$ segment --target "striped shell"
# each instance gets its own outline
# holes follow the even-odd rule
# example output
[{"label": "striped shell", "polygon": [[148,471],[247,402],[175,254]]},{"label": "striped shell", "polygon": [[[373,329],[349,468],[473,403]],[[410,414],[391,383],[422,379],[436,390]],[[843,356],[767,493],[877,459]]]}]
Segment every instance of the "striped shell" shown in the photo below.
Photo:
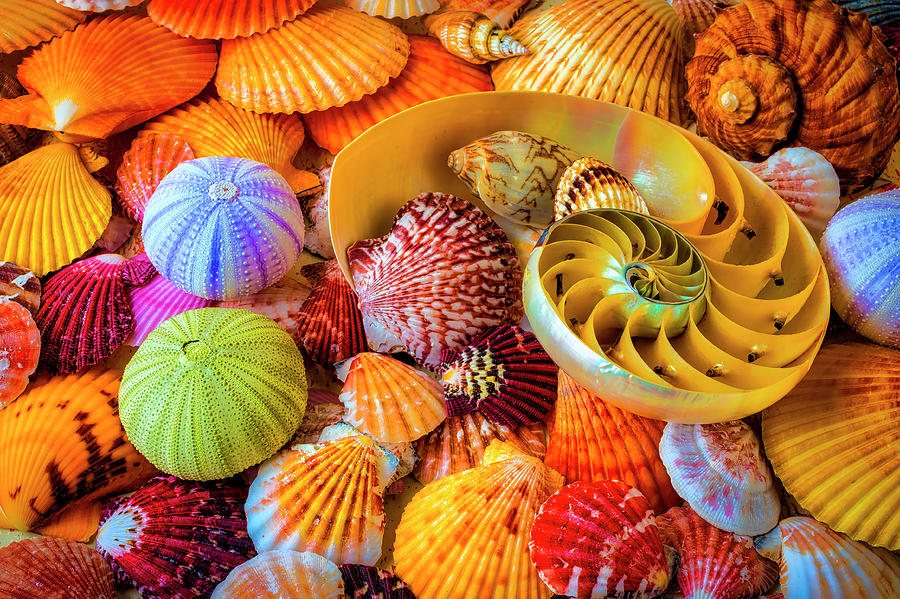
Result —
[{"label": "striped shell", "polygon": [[145,207],[155,191],[166,175],[181,163],[195,158],[193,151],[183,139],[170,134],[160,133],[135,139],[128,151],[122,157],[122,161],[116,172],[116,194],[120,204],[127,215],[134,220],[139,222],[143,221]]},{"label": "striped shell", "polygon": [[837,0],[835,3],[853,11],[866,14],[869,20],[872,24],[880,27],[891,26],[900,26],[900,2],[897,0]]},{"label": "striped shell", "polygon": [[381,16],[388,19],[397,18],[406,19],[427,14],[436,11],[440,6],[439,0],[345,0],[345,4],[355,9],[374,16]]},{"label": "striped shell", "polygon": [[687,33],[692,36],[696,36],[706,30],[715,20],[718,13],[723,9],[736,4],[738,0],[671,0],[672,7],[678,15]]},{"label": "striped shell", "polygon": [[[0,167],[32,150],[37,141],[37,132],[27,128],[15,125],[0,124]],[[23,95],[27,92],[12,75],[0,71],[0,99],[13,98]]]},{"label": "striped shell", "polygon": [[55,0],[60,4],[76,10],[95,12],[103,12],[109,10],[120,10],[140,4],[143,0]]},{"label": "striped shell", "polygon": [[437,38],[448,52],[472,64],[482,64],[511,57],[528,54],[528,49],[511,34],[497,25],[493,20],[479,13],[470,11],[442,11],[424,18],[423,22],[430,34]]},{"label": "striped shell", "polygon": [[29,377],[36,371],[41,350],[41,342],[40,331],[31,314],[26,308],[6,297],[0,295],[0,409],[21,394],[28,385]]},{"label": "striped shell", "polygon": [[0,25],[0,53],[9,53],[39,44],[72,29],[87,17],[87,15],[61,5],[54,0],[6,0],[3,5],[4,17]]},{"label": "striped shell", "polygon": [[124,345],[139,346],[146,339],[148,335],[167,319],[187,311],[211,306],[214,302],[191,295],[182,291],[162,276],[157,274],[146,285],[129,287],[127,291],[134,325],[133,331],[124,341]]},{"label": "striped shell", "polygon": [[210,599],[234,599],[240,597],[251,597],[259,599],[344,599],[344,586],[340,571],[336,565],[325,558],[312,552],[298,552],[286,550],[273,550],[264,552],[234,569],[224,581],[216,587]]},{"label": "striped shell", "polygon": [[442,11],[469,11],[481,14],[491,19],[501,27],[507,28],[525,7],[529,4],[528,0],[441,0]]},{"label": "striped shell", "polygon": [[5,297],[25,307],[32,315],[36,314],[40,306],[41,294],[41,281],[32,271],[9,262],[0,262],[0,298]]},{"label": "striped shell", "polygon": [[83,544],[47,537],[40,537],[12,543],[0,550],[0,595],[6,599],[31,599],[39,597],[49,599],[112,599],[116,598],[113,573],[101,556],[93,549]]},{"label": "striped shell", "polygon": [[213,39],[230,39],[249,36],[281,26],[287,21],[301,14],[314,4],[314,0],[151,0],[147,6],[147,13],[153,21],[168,28],[177,34],[186,37]]},{"label": "striped shell", "polygon": [[559,180],[554,197],[554,220],[559,220],[572,213],[595,208],[614,208],[649,214],[646,203],[637,190],[624,176],[607,164],[597,159],[588,157],[579,159],[566,168]]}]

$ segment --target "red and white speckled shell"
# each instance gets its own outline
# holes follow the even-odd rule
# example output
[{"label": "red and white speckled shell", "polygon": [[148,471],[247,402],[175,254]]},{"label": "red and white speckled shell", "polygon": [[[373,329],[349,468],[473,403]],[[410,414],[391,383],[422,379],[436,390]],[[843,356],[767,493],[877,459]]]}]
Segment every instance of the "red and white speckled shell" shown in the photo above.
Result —
[{"label": "red and white speckled shell", "polygon": [[480,330],[503,323],[518,323],[523,315],[521,291],[522,275],[515,250],[501,228],[482,211],[467,201],[446,194],[424,193],[404,205],[397,214],[391,232],[384,237],[357,242],[348,251],[350,267],[363,315],[389,330],[419,362],[432,369],[438,368],[442,349],[461,350]]}]

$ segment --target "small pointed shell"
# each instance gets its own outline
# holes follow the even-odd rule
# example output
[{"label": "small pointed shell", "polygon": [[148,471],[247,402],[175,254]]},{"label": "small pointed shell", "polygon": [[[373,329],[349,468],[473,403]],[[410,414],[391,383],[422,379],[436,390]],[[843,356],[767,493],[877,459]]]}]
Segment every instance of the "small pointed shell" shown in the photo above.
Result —
[{"label": "small pointed shell", "polygon": [[572,213],[595,208],[614,208],[649,214],[647,206],[640,193],[624,176],[604,162],[594,158],[580,158],[565,169],[557,185],[554,206],[554,220],[559,220]]},{"label": "small pointed shell", "polygon": [[31,271],[10,262],[0,262],[0,298],[6,297],[28,309],[32,315],[36,314],[40,306],[41,292],[41,283],[39,278]]},{"label": "small pointed shell", "polygon": [[31,314],[26,308],[6,297],[0,296],[0,409],[21,394],[25,389],[38,364],[41,348],[40,332]]},{"label": "small pointed shell", "polygon": [[439,39],[442,45],[451,53],[473,64],[483,64],[487,62],[527,54],[529,50],[511,34],[501,28],[492,20],[478,13],[469,11],[443,11],[437,14],[426,17],[424,23],[430,34]]},{"label": "small pointed shell", "polygon": [[0,53],[6,54],[39,44],[72,29],[87,17],[87,14],[66,7],[54,0],[7,0],[3,6],[3,18],[0,22]]},{"label": "small pointed shell", "polygon": [[83,544],[52,538],[40,537],[17,542],[0,549],[0,596],[11,599],[43,598],[50,599],[115,599],[113,571],[95,550]]},{"label": "small pointed shell", "polygon": [[262,33],[279,26],[301,14],[314,4],[316,0],[151,0],[147,6],[147,13],[153,21],[184,37],[211,39],[228,39],[250,36],[256,33]]},{"label": "small pointed shell", "polygon": [[142,221],[145,208],[154,192],[165,176],[181,163],[195,158],[194,153],[185,141],[174,135],[166,134],[154,134],[135,139],[130,148],[122,157],[122,161],[116,172],[116,193],[120,204],[128,216],[138,222]]},{"label": "small pointed shell", "polygon": [[323,557],[311,552],[298,552],[287,550],[270,550],[262,553],[234,569],[223,582],[218,585],[210,599],[235,599],[239,598],[270,599],[341,599],[345,598],[343,582],[340,571],[334,563]]},{"label": "small pointed shell", "polygon": [[428,14],[433,12],[440,8],[440,2],[436,0],[344,0],[348,6],[373,16],[380,16],[389,19],[396,18],[407,19]]}]

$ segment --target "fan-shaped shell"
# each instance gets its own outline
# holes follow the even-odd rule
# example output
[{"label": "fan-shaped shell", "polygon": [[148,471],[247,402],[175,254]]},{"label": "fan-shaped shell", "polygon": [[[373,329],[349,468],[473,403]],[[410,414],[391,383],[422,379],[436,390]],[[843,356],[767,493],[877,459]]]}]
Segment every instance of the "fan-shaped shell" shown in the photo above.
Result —
[{"label": "fan-shaped shell", "polygon": [[394,25],[350,8],[329,3],[319,3],[298,18],[264,34],[224,41],[215,81],[220,97],[237,106],[257,112],[308,112],[342,105],[374,92],[400,73],[409,57],[409,43],[407,37]]},{"label": "fan-shaped shell", "polygon": [[124,341],[124,345],[139,346],[146,339],[148,335],[167,319],[187,311],[212,306],[212,301],[185,293],[160,275],[156,275],[148,284],[138,287],[129,287],[127,291],[134,327],[132,332]]},{"label": "fan-shaped shell", "polygon": [[878,343],[900,348],[900,191],[893,190],[863,198],[841,209],[831,220],[820,242],[820,249],[831,284],[832,304],[842,319],[862,335]]},{"label": "fan-shaped shell", "polygon": [[39,44],[72,29],[86,18],[86,14],[63,6],[54,0],[5,0],[3,4],[4,17],[0,26],[0,53],[9,53]]},{"label": "fan-shaped shell", "polygon": [[763,439],[768,457],[786,489],[817,519],[855,539],[896,550],[900,548],[900,515],[895,508],[900,500],[900,488],[893,484],[900,470],[900,414],[896,400],[900,391],[900,351],[867,344],[828,344],[818,355],[809,374],[785,399],[766,410],[763,415]]},{"label": "fan-shaped shell", "polygon": [[598,481],[594,482],[576,482],[564,487],[552,495],[541,506],[530,530],[529,551],[532,563],[542,579],[554,592],[583,599],[602,598],[630,593],[646,596],[659,595],[669,583],[668,566],[653,511],[644,496],[637,490],[620,481]]},{"label": "fan-shaped shell", "polygon": [[22,395],[0,412],[0,434],[4,447],[0,455],[0,528],[31,530],[39,527],[62,509],[79,500],[89,501],[136,488],[156,472],[127,439],[119,418],[117,397],[121,372],[97,367],[73,375],[55,376],[39,375]]},{"label": "fan-shaped shell", "polygon": [[405,582],[389,571],[378,568],[358,565],[344,564],[340,568],[344,583],[345,594],[352,599],[415,599],[414,595]]},{"label": "fan-shaped shell", "polygon": [[25,307],[32,315],[36,314],[40,305],[41,285],[40,279],[29,270],[9,262],[0,262],[0,298],[5,297]]},{"label": "fan-shaped shell", "polygon": [[126,368],[121,391],[121,419],[130,439],[140,451],[165,472],[190,480],[213,480],[233,475],[268,458],[291,437],[302,419],[306,400],[306,383],[302,357],[289,335],[269,319],[245,310],[222,308],[203,308],[182,313],[167,320],[148,336]]},{"label": "fan-shaped shell", "polygon": [[480,91],[491,91],[493,87],[488,72],[482,67],[472,66],[445,51],[436,40],[427,37],[409,35],[410,51],[408,62],[399,75],[374,93],[354,102],[305,115],[304,120],[312,138],[318,145],[335,154],[370,127],[403,110],[430,100],[452,95]]},{"label": "fan-shaped shell", "polygon": [[302,346],[302,339],[299,332],[302,320],[301,311],[304,302],[312,291],[308,285],[287,276],[276,283],[252,295],[227,301],[217,302],[219,307],[244,309],[270,318],[289,334],[298,346]]},{"label": "fan-shaped shell", "polygon": [[31,599],[38,597],[49,599],[112,599],[116,598],[113,573],[101,556],[93,549],[83,544],[54,538],[40,537],[16,542],[0,549],[0,595],[7,599]]},{"label": "fan-shaped shell", "polygon": [[224,581],[216,587],[211,599],[232,599],[238,597],[252,597],[262,599],[283,599],[287,597],[294,599],[341,599],[345,598],[343,582],[339,568],[326,558],[311,552],[298,552],[286,550],[273,550],[264,552],[234,569]]},{"label": "fan-shaped shell", "polygon": [[663,0],[566,0],[560,4],[517,20],[508,32],[530,50],[527,55],[504,60],[493,65],[492,76],[496,89],[545,91],[578,95],[616,103],[649,113],[679,125],[687,123],[688,112],[683,100],[687,85],[683,76],[685,33],[674,10]]},{"label": "fan-shaped shell", "polygon": [[262,33],[279,26],[305,12],[316,0],[152,0],[147,7],[148,14],[153,21],[184,37],[215,39],[230,39]]},{"label": "fan-shaped shell", "polygon": [[529,3],[528,0],[441,0],[442,11],[469,11],[481,14],[491,19],[501,27],[507,28],[525,7]]},{"label": "fan-shaped shell", "polygon": [[488,62],[526,54],[529,50],[511,34],[499,26],[490,18],[476,12],[466,10],[458,11],[442,11],[424,18],[423,22],[430,34],[437,38],[448,52],[472,64],[483,64]]},{"label": "fan-shaped shell", "polygon": [[112,209],[110,192],[92,177],[78,148],[69,144],[57,143],[39,148],[0,168],[0,259],[14,262],[41,276],[67,265],[91,248],[100,237],[110,220]]},{"label": "fan-shaped shell", "polygon": [[148,255],[161,274],[185,292],[209,299],[232,299],[253,294],[278,281],[290,270],[302,250],[304,226],[300,209],[293,192],[283,177],[265,165],[243,158],[211,157],[193,160],[177,166],[158,187],[146,209],[142,231],[144,244]]},{"label": "fan-shaped shell", "polygon": [[696,52],[686,69],[689,85],[687,98],[698,118],[698,131],[710,137],[716,144],[747,159],[757,155],[768,156],[776,146],[786,143],[809,148],[823,155],[833,165],[845,190],[871,183],[885,167],[890,150],[900,132],[900,102],[894,60],[864,16],[843,10],[826,0],[802,1],[751,0],[721,11],[714,24],[696,39]]},{"label": "fan-shaped shell", "polygon": [[740,420],[723,423],[705,425],[667,424],[659,445],[661,458],[671,478],[672,484],[680,496],[686,499],[694,511],[716,527],[742,535],[755,536],[769,531],[777,524],[781,506],[770,469],[762,454],[760,443],[750,426]]},{"label": "fan-shaped shell", "polygon": [[440,2],[436,0],[344,0],[348,6],[373,16],[381,16],[388,19],[395,18],[406,19],[427,14],[436,11],[440,6]]},{"label": "fan-shaped shell", "polygon": [[19,396],[28,384],[29,378],[37,368],[41,347],[40,331],[31,314],[26,308],[6,297],[0,295],[0,410],[7,403]]},{"label": "fan-shaped shell", "polygon": [[191,98],[200,92],[215,72],[217,59],[214,45],[209,42],[180,38],[144,17],[119,14],[96,19],[41,47],[23,61],[18,70],[18,78],[29,91],[28,95],[0,101],[0,121],[90,138],[103,138],[143,122]]},{"label": "fan-shaped shell", "polygon": [[487,215],[467,201],[445,194],[425,193],[406,203],[397,214],[391,232],[382,238],[359,241],[349,248],[348,253],[353,281],[359,296],[359,307],[364,316],[386,329],[398,339],[419,362],[431,368],[438,368],[441,349],[459,350],[482,329],[499,324],[518,322],[522,317],[520,289],[521,276],[515,251],[503,232]]},{"label": "fan-shaped shell", "polygon": [[[33,150],[33,146],[37,141],[37,132],[27,128],[15,125],[0,124],[0,167]],[[14,98],[23,95],[27,92],[13,76],[7,73],[0,72],[0,99]]]},{"label": "fan-shaped shell", "polygon": [[129,150],[123,155],[121,163],[117,170],[116,193],[120,204],[129,217],[138,222],[143,221],[144,210],[154,192],[165,176],[181,163],[195,158],[193,151],[184,140],[174,135],[160,133],[137,138],[132,144]]},{"label": "fan-shaped shell", "polygon": [[76,10],[95,12],[103,12],[109,10],[121,10],[130,6],[134,6],[139,4],[144,0],[55,0],[60,4]]},{"label": "fan-shaped shell", "polygon": [[554,220],[559,220],[572,213],[595,208],[614,208],[649,214],[646,203],[638,191],[624,176],[607,164],[597,159],[588,157],[576,160],[563,172],[556,187],[554,202]]},{"label": "fan-shaped shell", "polygon": [[836,0],[836,4],[857,12],[864,13],[872,24],[880,27],[891,26],[900,26],[900,3],[896,0]]}]

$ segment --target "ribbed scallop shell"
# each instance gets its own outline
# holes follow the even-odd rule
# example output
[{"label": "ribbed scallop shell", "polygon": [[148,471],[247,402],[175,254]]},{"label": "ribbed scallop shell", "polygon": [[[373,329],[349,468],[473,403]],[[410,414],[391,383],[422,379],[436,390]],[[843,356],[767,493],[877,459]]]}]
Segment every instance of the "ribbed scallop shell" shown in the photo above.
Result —
[{"label": "ribbed scallop shell", "polygon": [[715,20],[718,13],[723,9],[736,4],[738,0],[672,0],[671,5],[679,17],[686,32],[691,36],[695,36],[706,30]]},{"label": "ribbed scallop shell", "polygon": [[649,214],[646,203],[638,191],[624,176],[607,164],[597,159],[589,157],[578,159],[565,169],[557,184],[554,201],[554,220],[559,220],[572,213],[595,208],[614,208]]},{"label": "ribbed scallop shell", "polygon": [[489,18],[503,28],[507,28],[525,7],[529,4],[529,0],[441,0],[442,11],[469,11],[481,14]]},{"label": "ribbed scallop shell", "polygon": [[[440,479],[425,486],[406,506],[396,532],[394,555],[397,573],[410,587],[418,599],[526,599],[549,598],[552,592],[542,583],[530,562],[527,547],[528,533],[541,504],[563,485],[562,477],[538,459],[500,441],[494,441],[487,449],[481,466]],[[421,565],[441,564],[440,575]]]},{"label": "ribbed scallop shell", "polygon": [[318,145],[335,154],[370,127],[403,110],[430,100],[462,93],[494,90],[488,72],[482,67],[473,66],[455,57],[444,50],[436,40],[421,36],[409,35],[410,51],[408,62],[399,75],[374,93],[357,101],[323,111],[311,112],[303,117],[311,137]]},{"label": "ribbed scallop shell", "polygon": [[683,502],[674,489],[659,455],[658,447],[666,422],[642,417],[610,404],[577,383],[561,370],[559,376],[558,397],[553,415],[549,420],[549,434],[545,463],[564,475],[568,483],[578,481],[619,480],[637,488],[646,498],[657,514]]},{"label": "ribbed scallop shell", "polygon": [[900,191],[893,190],[866,197],[842,208],[831,220],[819,244],[831,285],[832,305],[843,320],[862,335],[880,344],[900,348]]},{"label": "ribbed scallop shell", "polygon": [[22,97],[0,101],[0,121],[91,138],[103,138],[143,122],[189,99],[202,91],[216,69],[216,52],[213,43],[180,38],[144,17],[133,15],[117,14],[96,19],[41,47],[23,61],[18,69],[18,78],[30,93]]},{"label": "ribbed scallop shell", "polygon": [[155,134],[172,134],[186,142],[196,157],[228,156],[253,160],[262,163],[279,172],[297,193],[319,186],[318,177],[312,173],[294,168],[292,162],[304,141],[305,131],[299,115],[281,115],[259,114],[242,109],[217,99],[207,98],[193,100],[149,122],[139,133],[139,138]]},{"label": "ribbed scallop shell", "polygon": [[408,38],[396,26],[347,7],[320,2],[298,18],[264,34],[224,41],[215,81],[217,90],[223,99],[239,107],[257,112],[309,112],[342,105],[374,92],[400,73],[407,61],[409,50]]},{"label": "ribbed scallop shell", "polygon": [[437,369],[442,349],[459,350],[482,329],[502,323],[515,323],[521,319],[521,273],[515,251],[502,230],[483,212],[467,201],[446,194],[424,193],[404,205],[396,216],[390,233],[382,238],[359,241],[348,249],[348,258],[361,312],[398,338],[419,362],[430,368]]},{"label": "ribbed scallop shell", "polygon": [[134,141],[129,149],[122,157],[122,161],[116,172],[116,193],[120,204],[129,217],[138,222],[143,221],[144,210],[152,195],[165,176],[181,163],[195,158],[193,151],[184,140],[174,135],[160,133],[139,138]]},{"label": "ribbed scallop shell", "polygon": [[769,531],[777,524],[781,506],[770,468],[763,456],[760,443],[750,426],[740,420],[708,425],[667,424],[659,445],[660,456],[679,495],[687,500],[693,510],[716,527],[742,535],[755,536]]},{"label": "ribbed scallop shell", "polygon": [[441,385],[429,376],[391,357],[375,353],[366,352],[349,359],[349,370],[339,398],[346,408],[344,420],[378,441],[384,443],[399,443],[413,441],[427,434],[439,425],[447,417]]},{"label": "ribbed scallop shell", "polygon": [[163,322],[169,318],[187,311],[211,306],[213,301],[188,294],[182,291],[160,275],[156,275],[148,284],[138,287],[129,287],[127,291],[132,314],[133,329],[130,335],[124,340],[124,345],[138,346],[146,339],[149,334]]},{"label": "ribbed scallop shell", "polygon": [[714,24],[696,39],[696,52],[686,69],[689,86],[687,98],[698,118],[698,131],[710,137],[717,145],[747,158],[769,155],[774,147],[783,143],[810,148],[822,155],[833,165],[845,190],[861,187],[873,181],[885,167],[891,149],[900,131],[900,95],[894,71],[895,62],[864,16],[846,11],[825,0],[804,1],[751,0],[722,11]]},{"label": "ribbed scallop shell", "polygon": [[266,32],[301,14],[314,4],[315,0],[151,0],[147,6],[147,13],[153,21],[185,37],[216,39],[230,39]]},{"label": "ribbed scallop shell", "polygon": [[841,534],[835,532],[812,517],[789,517],[780,522],[777,528],[764,537],[757,538],[755,542],[760,552],[779,561],[781,590],[787,599],[817,599],[821,597],[880,599],[892,599],[900,595],[900,561],[894,554],[881,550],[874,550]]},{"label": "ribbed scallop shell", "polygon": [[6,297],[28,309],[32,315],[36,314],[40,305],[41,295],[41,283],[39,278],[29,270],[9,262],[0,262],[0,297]]},{"label": "ribbed scallop shell", "polygon": [[611,102],[646,112],[679,125],[686,124],[689,114],[683,100],[687,87],[683,74],[686,35],[675,12],[665,0],[567,0],[557,5],[518,20],[508,32],[530,50],[527,55],[501,61],[492,67],[492,76],[496,89],[545,91],[577,95]]},{"label": "ribbed scallop shell", "polygon": [[78,148],[71,144],[55,143],[35,150],[0,168],[0,259],[14,262],[41,276],[67,265],[91,248],[101,236],[109,221],[112,213],[110,192],[92,177]]},{"label": "ribbed scallop shell", "polygon": [[203,483],[182,481],[172,476],[161,475],[151,480],[132,495],[111,505],[97,534],[96,547],[122,579],[137,587],[142,597],[163,599],[187,597],[208,597],[218,583],[224,580],[230,571],[256,554],[247,530],[243,506],[247,496],[247,488],[232,481],[219,481]]},{"label": "ribbed scallop shell", "polygon": [[675,507],[656,519],[664,544],[672,546],[680,557],[676,575],[679,586],[685,597],[704,598],[726,598],[753,597],[770,589],[778,578],[778,567],[776,563],[761,556],[754,547],[754,541],[751,537],[738,535],[718,529],[703,519],[689,507]]},{"label": "ribbed scallop shell", "polygon": [[286,550],[273,550],[264,552],[234,569],[224,581],[216,587],[211,599],[234,599],[240,597],[252,597],[258,599],[344,599],[344,586],[340,571],[336,565],[324,557],[311,552],[298,552]]},{"label": "ribbed scallop shell", "polygon": [[113,572],[100,555],[93,549],[83,544],[49,537],[40,537],[16,542],[0,549],[0,595],[6,599],[33,599],[39,597],[47,599],[112,599],[116,597]]},{"label": "ribbed scallop shell", "polygon": [[160,184],[146,208],[142,231],[143,241],[149,257],[161,274],[185,292],[209,299],[225,300],[251,295],[280,280],[291,268],[302,250],[304,226],[301,211],[293,192],[283,177],[267,166],[247,159],[226,157],[212,157],[193,160],[177,166]]},{"label": "ribbed scallop shell", "polygon": [[72,29],[79,23],[85,19],[87,15],[61,5],[54,0],[6,0],[3,5],[4,17],[0,25],[0,53],[9,53],[39,44]]},{"label": "ribbed scallop shell", "polygon": [[381,16],[388,19],[397,18],[406,19],[427,14],[436,11],[440,6],[440,2],[436,0],[345,0],[345,5],[373,16]]},{"label": "ribbed scallop shell", "polygon": [[38,528],[62,509],[79,500],[89,501],[136,488],[156,472],[127,439],[119,418],[117,398],[121,372],[98,367],[75,374],[55,376],[38,375],[23,395],[0,412],[0,437],[3,447],[0,457],[0,528],[31,530]]},{"label": "ribbed scallop shell", "polygon": [[465,10],[459,11],[442,11],[424,18],[423,23],[430,34],[437,38],[448,52],[472,64],[482,64],[515,56],[520,56],[528,53],[528,49],[511,34],[499,26],[491,19],[479,13]]},{"label": "ribbed scallop shell", "polygon": [[900,471],[900,411],[896,402],[900,388],[900,352],[874,345],[853,343],[828,345],[818,355],[809,374],[787,397],[763,412],[763,439],[767,455],[786,489],[817,519],[855,539],[896,550],[900,548],[900,514],[896,508],[900,500],[900,488],[893,483]]},{"label": "ribbed scallop shell", "polygon": [[302,419],[306,401],[306,382],[302,357],[289,335],[269,319],[245,310],[222,308],[203,308],[182,313],[167,320],[148,336],[126,367],[121,394],[121,419],[130,439],[140,451],[165,472],[190,480],[211,480],[231,476],[268,458],[291,437]]},{"label": "ribbed scallop shell", "polygon": [[[37,141],[37,132],[27,128],[15,125],[0,124],[0,167],[32,150]],[[12,75],[0,71],[0,99],[14,98],[26,94],[25,90]]]},{"label": "ribbed scallop shell", "polygon": [[128,7],[140,4],[144,0],[55,0],[60,4],[76,10],[95,12],[103,12],[109,10],[121,10]]},{"label": "ribbed scallop shell", "polygon": [[0,410],[7,403],[19,396],[28,384],[29,378],[37,368],[41,350],[41,342],[40,331],[28,309],[6,297],[0,295]]},{"label": "ribbed scallop shell", "polygon": [[416,599],[409,587],[400,578],[388,571],[383,569],[359,565],[345,564],[340,567],[346,595],[349,599]]},{"label": "ribbed scallop shell", "polygon": [[896,0],[836,0],[835,3],[850,10],[866,14],[870,22],[874,25],[882,27],[887,26],[896,26],[900,25],[900,3]]},{"label": "ribbed scallop shell", "polygon": [[301,321],[301,308],[311,291],[310,287],[304,283],[287,276],[276,283],[252,295],[232,300],[217,302],[218,307],[245,309],[270,318],[289,334],[299,347],[302,343],[302,339],[299,333]]},{"label": "ribbed scallop shell", "polygon": [[258,551],[285,549],[313,551],[339,564],[348,563],[374,565],[381,557],[385,518],[382,497],[385,487],[397,467],[397,458],[363,435],[351,435],[314,445],[297,445],[282,452],[263,464],[251,487],[246,507],[249,533]]},{"label": "ribbed scallop shell", "polygon": [[631,593],[641,597],[650,597],[663,593],[669,582],[668,566],[653,511],[645,498],[638,490],[618,481],[598,481],[594,482],[575,482],[560,489],[541,505],[530,531],[529,550],[531,561],[542,579],[554,592],[581,599],[603,598]]}]

